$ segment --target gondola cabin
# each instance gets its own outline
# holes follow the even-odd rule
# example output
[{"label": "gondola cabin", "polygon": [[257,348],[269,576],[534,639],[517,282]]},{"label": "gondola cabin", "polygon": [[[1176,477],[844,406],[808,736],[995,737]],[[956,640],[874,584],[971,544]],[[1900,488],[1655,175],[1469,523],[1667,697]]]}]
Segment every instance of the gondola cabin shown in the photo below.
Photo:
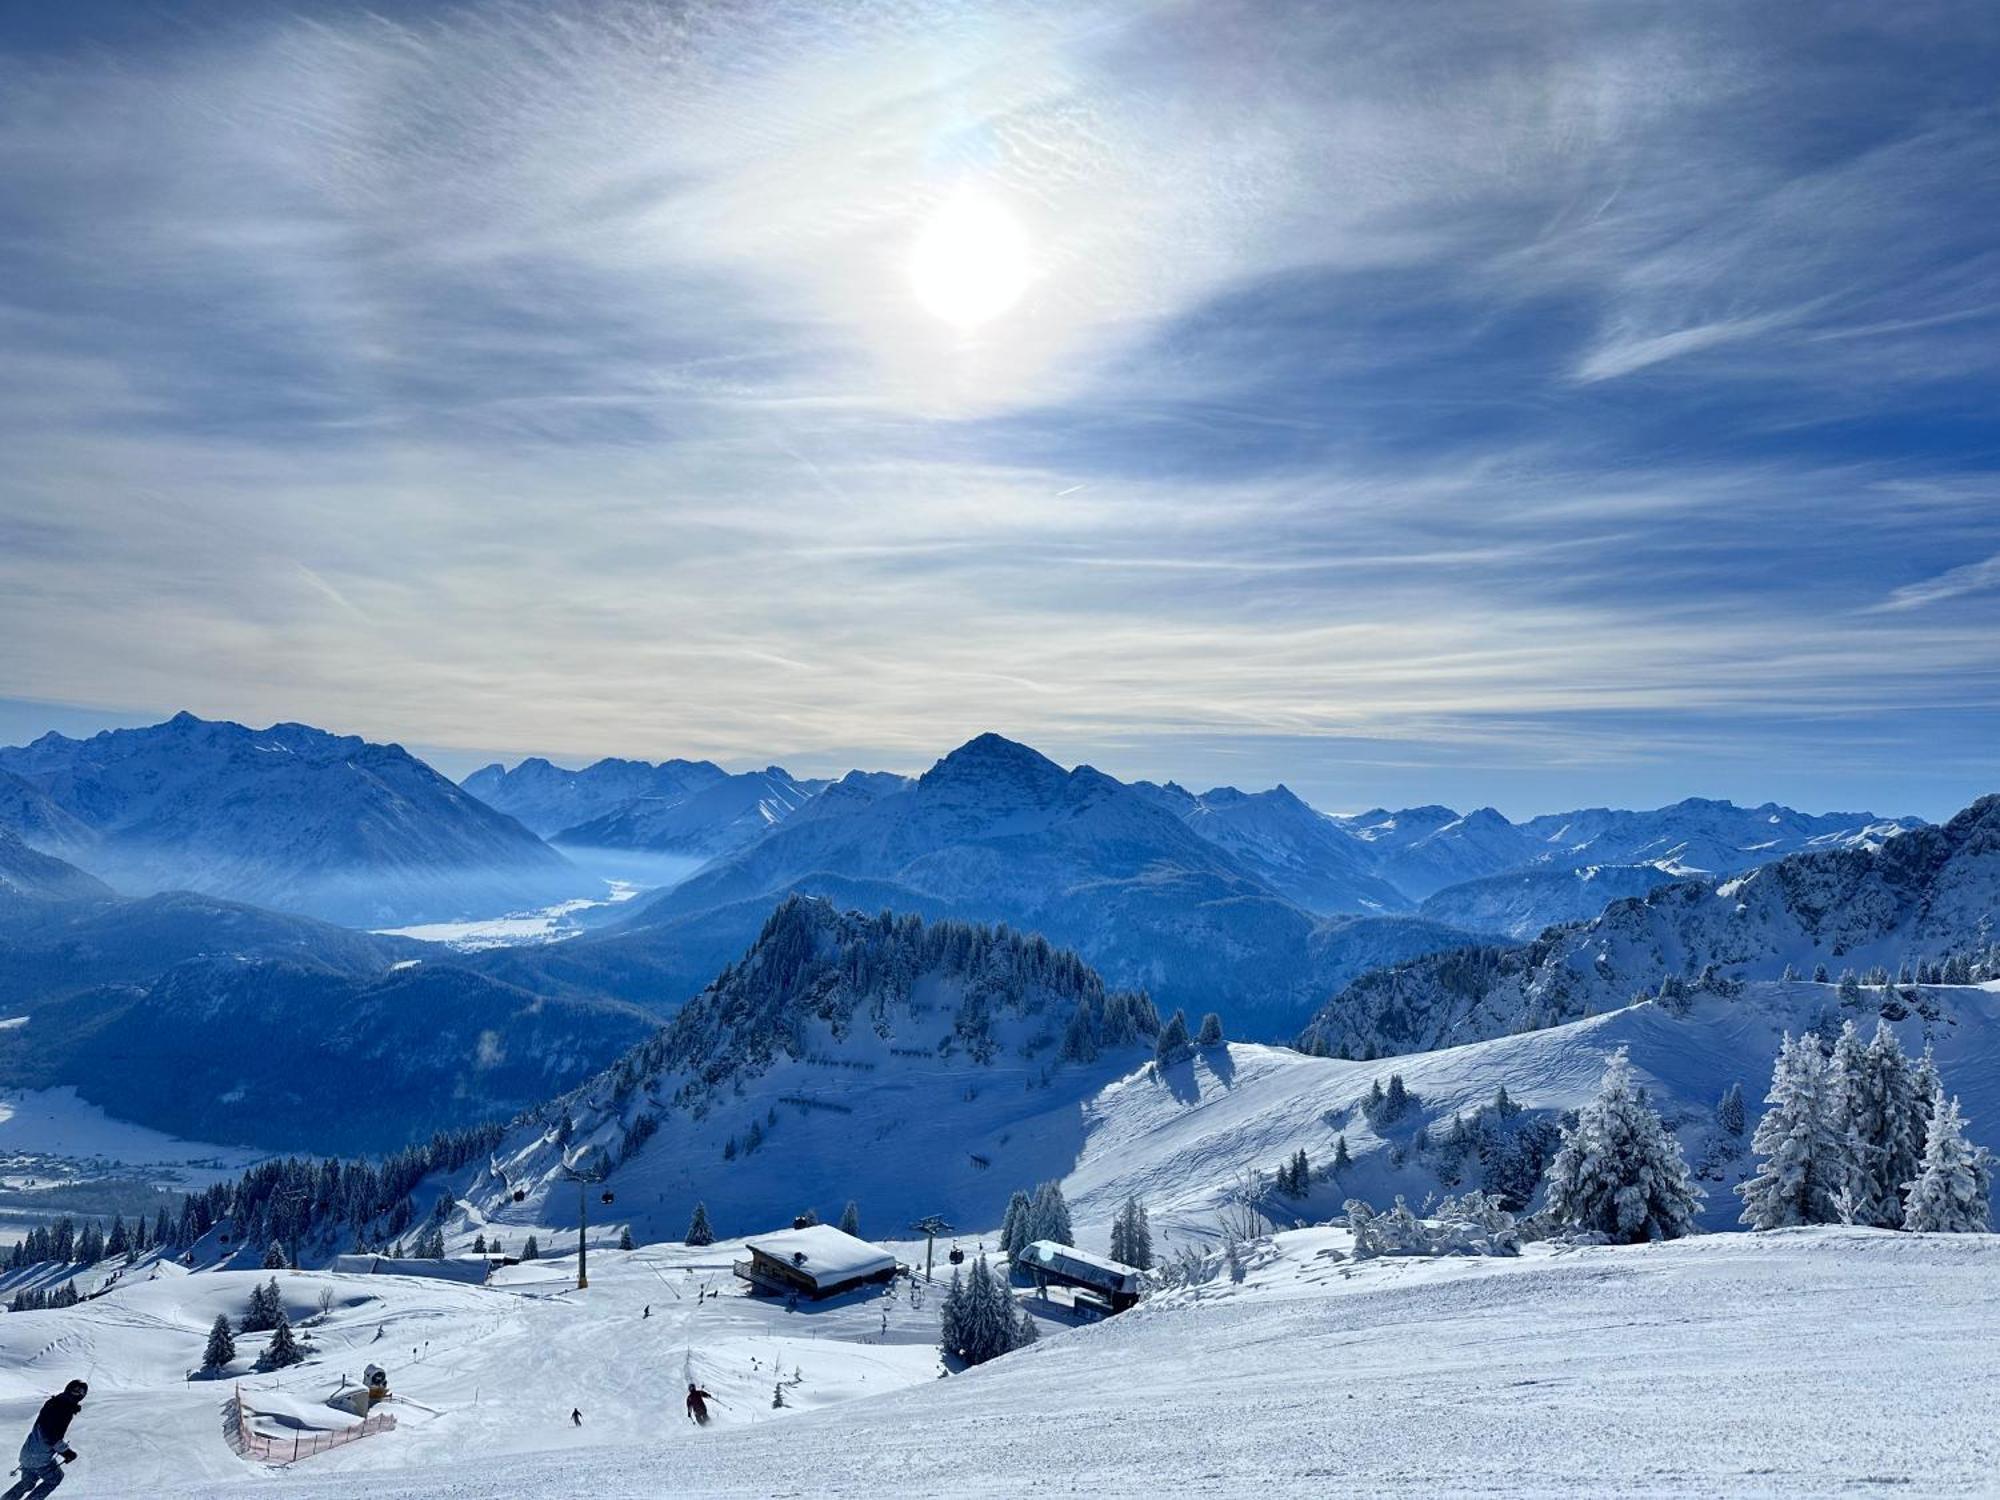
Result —
[{"label": "gondola cabin", "polygon": [[1079,1307],[1120,1313],[1138,1303],[1143,1287],[1143,1272],[1114,1260],[1053,1241],[1040,1240],[1025,1247],[1015,1264],[1045,1283],[1056,1283],[1080,1289],[1075,1301]]},{"label": "gondola cabin", "polygon": [[778,1295],[821,1299],[866,1285],[884,1283],[894,1277],[898,1268],[895,1258],[875,1245],[822,1223],[774,1233],[744,1242],[750,1258],[734,1263],[735,1273],[757,1291]]}]

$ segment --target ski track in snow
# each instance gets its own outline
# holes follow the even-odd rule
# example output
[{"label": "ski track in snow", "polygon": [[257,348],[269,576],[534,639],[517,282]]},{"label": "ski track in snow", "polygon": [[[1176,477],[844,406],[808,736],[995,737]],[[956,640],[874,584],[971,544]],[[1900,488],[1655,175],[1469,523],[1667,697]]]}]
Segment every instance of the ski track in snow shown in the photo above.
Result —
[{"label": "ski track in snow", "polygon": [[[1725,1495],[1993,1493],[1996,1457],[1989,1393],[2000,1376],[2000,1236],[1918,1236],[1832,1228],[1605,1249],[1532,1245],[1521,1259],[1346,1262],[1344,1230],[1292,1230],[1251,1251],[1246,1279],[1162,1295],[1122,1318],[1068,1332],[1051,1324],[1038,1346],[942,1381],[929,1340],[937,1307],[893,1303],[891,1342],[878,1344],[879,1298],[800,1314],[738,1293],[723,1267],[734,1246],[599,1253],[589,1293],[563,1292],[563,1263],[531,1262],[488,1289],[401,1278],[281,1274],[288,1304],[305,1317],[323,1285],[341,1296],[315,1363],[243,1383],[314,1401],[372,1357],[389,1366],[400,1427],[273,1475],[233,1457],[219,1435],[223,1385],[180,1379],[216,1310],[239,1310],[254,1273],[165,1276],[71,1311],[0,1318],[0,1419],[24,1429],[42,1393],[83,1372],[94,1390],[71,1436],[84,1455],[65,1494],[229,1497],[250,1485],[287,1500],[509,1500],[552,1493],[623,1497],[1097,1494]],[[679,1404],[688,1368],[722,1403],[710,1430],[689,1427]],[[805,1374],[782,1412],[771,1408],[772,1363]],[[724,1290],[721,1299],[688,1300],[704,1281]]]}]

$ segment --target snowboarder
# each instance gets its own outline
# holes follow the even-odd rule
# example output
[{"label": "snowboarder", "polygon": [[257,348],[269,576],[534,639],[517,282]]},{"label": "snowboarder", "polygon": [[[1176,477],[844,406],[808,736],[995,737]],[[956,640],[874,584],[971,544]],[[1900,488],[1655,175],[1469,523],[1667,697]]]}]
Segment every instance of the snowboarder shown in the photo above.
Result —
[{"label": "snowboarder", "polygon": [[686,1402],[689,1417],[699,1425],[706,1426],[710,1420],[706,1405],[707,1400],[716,1399],[712,1395],[691,1382],[688,1387]]},{"label": "snowboarder", "polygon": [[650,1319],[650,1304],[646,1304],[642,1316],[642,1320]]},{"label": "snowboarder", "polygon": [[64,1480],[64,1465],[76,1460],[77,1454],[66,1442],[66,1434],[88,1391],[86,1381],[71,1380],[61,1393],[50,1397],[44,1404],[20,1451],[19,1471],[21,1478],[0,1500],[25,1500],[48,1495]]},{"label": "snowboarder", "polygon": [[573,1426],[580,1428],[582,1421],[580,1409],[573,1408],[571,1415]]}]

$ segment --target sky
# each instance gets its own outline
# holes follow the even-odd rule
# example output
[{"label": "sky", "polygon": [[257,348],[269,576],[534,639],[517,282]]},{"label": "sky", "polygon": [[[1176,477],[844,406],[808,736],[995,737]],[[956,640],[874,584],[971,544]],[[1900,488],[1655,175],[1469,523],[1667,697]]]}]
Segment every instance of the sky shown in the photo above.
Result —
[{"label": "sky", "polygon": [[0,739],[192,712],[260,724],[291,718],[410,745],[456,773],[491,758],[710,755],[729,764],[914,769],[989,728],[1121,775],[1292,787],[1322,807],[1649,805],[1695,794],[1940,817],[2000,782],[2000,7],[1963,4],[940,3],[143,4],[80,0],[0,12]]}]

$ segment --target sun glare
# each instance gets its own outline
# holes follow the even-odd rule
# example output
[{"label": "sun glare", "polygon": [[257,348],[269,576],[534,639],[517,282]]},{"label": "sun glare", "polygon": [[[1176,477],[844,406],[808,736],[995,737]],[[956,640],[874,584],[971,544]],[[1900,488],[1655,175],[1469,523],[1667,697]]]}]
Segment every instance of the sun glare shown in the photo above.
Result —
[{"label": "sun glare", "polygon": [[964,329],[986,323],[1017,303],[1028,283],[1027,242],[1018,222],[1001,206],[976,194],[961,193],[948,202],[924,229],[915,246],[910,265],[913,289],[920,304],[936,317]]}]

